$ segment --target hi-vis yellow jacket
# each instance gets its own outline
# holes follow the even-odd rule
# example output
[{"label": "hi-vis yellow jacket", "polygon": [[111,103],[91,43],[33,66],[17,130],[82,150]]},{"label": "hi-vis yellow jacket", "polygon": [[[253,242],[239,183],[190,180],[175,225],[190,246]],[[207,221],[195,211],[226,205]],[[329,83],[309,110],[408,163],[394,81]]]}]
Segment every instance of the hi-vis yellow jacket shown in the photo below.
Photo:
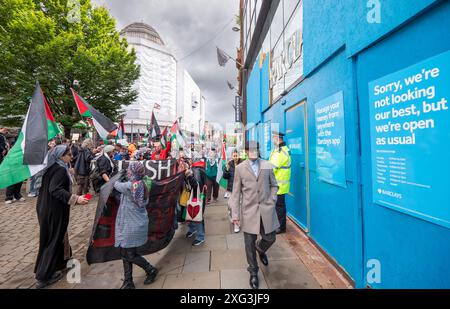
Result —
[{"label": "hi-vis yellow jacket", "polygon": [[274,172],[279,188],[277,194],[280,195],[289,193],[290,189],[291,165],[291,159],[288,146],[282,146],[282,147],[275,149],[271,152],[269,161],[274,165]]}]

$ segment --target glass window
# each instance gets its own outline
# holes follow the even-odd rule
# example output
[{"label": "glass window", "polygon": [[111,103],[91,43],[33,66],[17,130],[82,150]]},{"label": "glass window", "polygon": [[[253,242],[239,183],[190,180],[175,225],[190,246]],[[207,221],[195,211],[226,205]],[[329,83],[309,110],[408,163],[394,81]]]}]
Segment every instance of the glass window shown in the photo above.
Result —
[{"label": "glass window", "polygon": [[263,42],[262,48],[262,52],[267,53],[269,53],[271,49],[270,46],[271,48],[270,41],[270,31],[268,31],[265,38]]},{"label": "glass window", "polygon": [[286,25],[289,21],[291,17],[296,9],[298,5],[301,1],[299,0],[284,0],[284,16]]},{"label": "glass window", "polygon": [[278,40],[282,34],[283,28],[284,28],[283,11],[283,0],[281,0],[279,5],[275,14],[274,15],[271,25],[271,38],[272,44],[277,44]]},{"label": "glass window", "polygon": [[255,13],[256,11],[255,15],[256,13],[256,19],[258,18],[262,4],[263,0],[257,0],[256,4]]},{"label": "glass window", "polygon": [[273,101],[275,101],[281,94],[284,90],[284,75],[283,54],[284,45],[282,40],[279,40],[275,46],[272,51],[271,58],[270,81],[270,88],[272,89]]}]

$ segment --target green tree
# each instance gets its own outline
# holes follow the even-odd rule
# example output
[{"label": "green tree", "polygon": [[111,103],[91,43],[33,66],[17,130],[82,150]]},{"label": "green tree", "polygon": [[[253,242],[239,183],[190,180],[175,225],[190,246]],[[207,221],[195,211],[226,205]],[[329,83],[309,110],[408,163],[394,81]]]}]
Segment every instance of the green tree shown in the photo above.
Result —
[{"label": "green tree", "polygon": [[93,7],[90,0],[0,0],[0,122],[6,125],[20,126],[26,113],[36,81],[39,81],[47,97],[55,117],[64,127],[66,137],[70,132],[72,125],[81,119],[69,89],[76,79],[79,83],[79,93],[84,97],[96,108],[110,118],[117,121],[122,112],[121,106],[130,104],[137,98],[137,91],[132,87],[139,75],[139,66],[135,63],[136,55],[134,50],[129,50],[127,41],[120,38],[115,22],[104,7]]}]

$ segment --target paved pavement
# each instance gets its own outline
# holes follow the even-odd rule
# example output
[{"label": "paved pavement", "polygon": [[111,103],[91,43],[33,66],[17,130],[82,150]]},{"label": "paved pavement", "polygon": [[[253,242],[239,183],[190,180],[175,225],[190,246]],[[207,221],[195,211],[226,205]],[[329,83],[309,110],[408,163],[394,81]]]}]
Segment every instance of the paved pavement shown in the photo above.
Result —
[{"label": "paved pavement", "polygon": [[[228,220],[226,200],[219,197],[219,201],[208,206],[205,212],[206,242],[197,248],[191,245],[192,239],[185,239],[186,226],[181,224],[169,246],[156,253],[145,257],[160,270],[155,283],[147,286],[143,285],[145,274],[139,267],[134,267],[134,280],[137,288],[154,289],[249,289],[247,266],[242,232],[234,233]],[[289,221],[287,233],[277,237],[276,243],[268,250],[269,266],[260,265],[260,287],[274,289],[337,288],[350,288],[350,284],[345,279],[311,243],[308,239],[293,223]],[[35,284],[33,269],[38,247],[39,232],[35,209],[36,198],[27,198],[26,202],[8,205],[0,204],[0,288],[34,288]],[[94,199],[86,206],[76,206],[72,208],[69,230],[69,235],[74,257],[81,262],[81,283],[69,283],[64,279],[50,288],[63,289],[118,288],[122,284],[123,270],[121,261],[116,261],[88,266],[85,261],[85,255],[95,213],[96,200]],[[0,190],[0,199],[4,200],[4,190]]]}]

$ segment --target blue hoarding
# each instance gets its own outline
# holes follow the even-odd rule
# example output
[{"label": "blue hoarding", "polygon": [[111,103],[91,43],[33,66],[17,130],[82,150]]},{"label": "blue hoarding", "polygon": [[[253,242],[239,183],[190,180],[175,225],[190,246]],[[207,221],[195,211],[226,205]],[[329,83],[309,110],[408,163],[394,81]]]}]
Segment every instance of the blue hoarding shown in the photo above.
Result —
[{"label": "blue hoarding", "polygon": [[369,92],[373,202],[450,228],[450,196],[449,192],[450,158],[450,114],[447,100],[450,96],[450,52],[446,52],[369,83]]},{"label": "blue hoarding", "polygon": [[343,100],[343,93],[342,91],[320,101],[315,104],[315,113],[316,135],[317,144],[316,149],[316,163],[318,178],[323,181],[340,186],[346,187],[345,158],[345,124]]}]

